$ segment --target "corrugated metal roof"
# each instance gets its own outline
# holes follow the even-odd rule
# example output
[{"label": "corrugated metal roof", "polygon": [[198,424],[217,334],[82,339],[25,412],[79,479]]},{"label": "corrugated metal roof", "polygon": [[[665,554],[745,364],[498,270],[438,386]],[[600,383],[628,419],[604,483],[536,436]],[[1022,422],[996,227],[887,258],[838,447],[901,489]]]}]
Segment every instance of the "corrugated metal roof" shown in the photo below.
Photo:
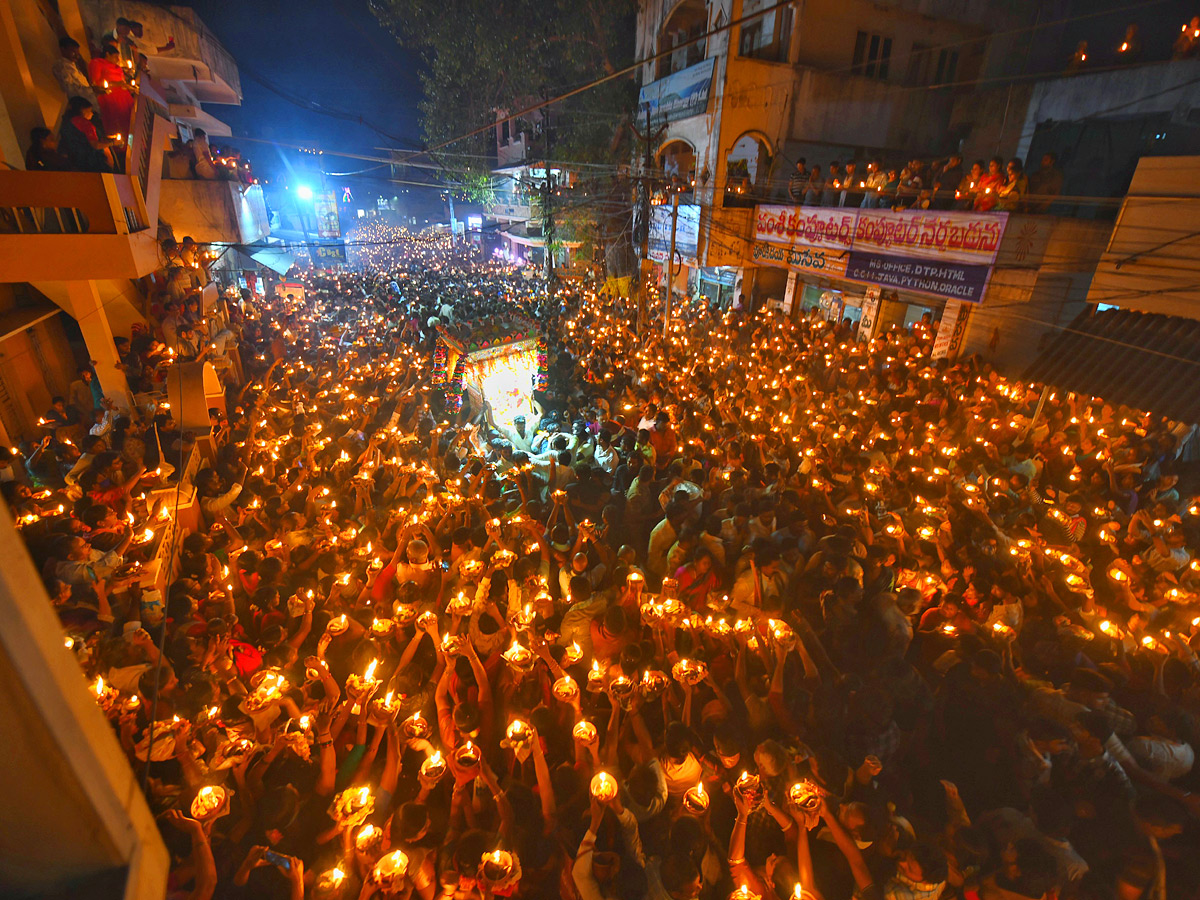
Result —
[{"label": "corrugated metal roof", "polygon": [[1117,309],[1096,312],[1089,309],[1063,330],[1025,374],[1025,380],[1042,381],[1063,390],[1098,396],[1108,401],[1154,412],[1191,423],[1200,422],[1200,320]]}]

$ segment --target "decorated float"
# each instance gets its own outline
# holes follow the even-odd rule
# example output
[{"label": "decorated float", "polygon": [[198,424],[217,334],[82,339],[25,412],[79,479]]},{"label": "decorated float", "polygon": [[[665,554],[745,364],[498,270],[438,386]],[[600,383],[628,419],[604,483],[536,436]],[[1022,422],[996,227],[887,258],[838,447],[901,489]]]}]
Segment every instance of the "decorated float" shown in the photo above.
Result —
[{"label": "decorated float", "polygon": [[523,319],[515,321],[490,320],[447,328],[439,325],[433,368],[433,385],[444,392],[447,410],[457,412],[468,395],[473,410],[481,409],[484,402],[491,405],[495,422],[510,423],[516,416],[530,413],[532,391],[545,389],[547,361],[546,346],[533,322]]}]

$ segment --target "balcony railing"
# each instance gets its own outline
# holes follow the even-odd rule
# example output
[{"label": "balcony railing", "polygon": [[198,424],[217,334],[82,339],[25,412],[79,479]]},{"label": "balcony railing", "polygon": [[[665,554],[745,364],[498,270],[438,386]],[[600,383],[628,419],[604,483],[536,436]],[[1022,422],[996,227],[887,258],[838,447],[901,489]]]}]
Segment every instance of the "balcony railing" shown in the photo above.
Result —
[{"label": "balcony railing", "polygon": [[488,209],[488,214],[495,218],[503,218],[515,220],[527,220],[531,218],[532,214],[532,207],[527,204],[509,203],[499,202],[491,205]]},{"label": "balcony railing", "polygon": [[0,214],[0,229],[9,233],[30,234],[126,234],[147,229],[145,207],[135,180],[129,176],[97,173],[0,171],[0,197],[3,203]]},{"label": "balcony railing", "polygon": [[0,270],[7,281],[53,281],[141,277],[158,267],[155,235],[138,180],[133,176],[78,172],[33,172],[0,170]]}]

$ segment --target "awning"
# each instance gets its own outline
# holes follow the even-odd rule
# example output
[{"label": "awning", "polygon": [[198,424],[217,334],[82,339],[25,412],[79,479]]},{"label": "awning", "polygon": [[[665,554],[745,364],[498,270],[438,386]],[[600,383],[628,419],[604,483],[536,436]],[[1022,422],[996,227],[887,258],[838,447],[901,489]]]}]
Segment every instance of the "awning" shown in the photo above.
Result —
[{"label": "awning", "polygon": [[253,260],[282,276],[295,264],[295,256],[285,250],[269,247],[265,248],[252,250],[249,254]]},{"label": "awning", "polygon": [[1025,374],[1025,380],[1046,382],[1062,390],[1097,396],[1104,400],[1158,413],[1188,423],[1200,423],[1200,321],[1186,318],[1116,309],[1095,312],[1089,309],[1064,329]]}]

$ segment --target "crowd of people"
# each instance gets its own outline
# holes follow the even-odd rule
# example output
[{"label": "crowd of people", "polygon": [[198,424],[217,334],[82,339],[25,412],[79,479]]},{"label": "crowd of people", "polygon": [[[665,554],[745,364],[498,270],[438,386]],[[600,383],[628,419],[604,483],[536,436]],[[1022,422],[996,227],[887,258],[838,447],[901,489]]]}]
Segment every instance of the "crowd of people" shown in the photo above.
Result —
[{"label": "crowd of people", "polygon": [[[111,31],[104,33],[86,58],[79,42],[67,35],[59,39],[59,54],[52,71],[67,100],[57,133],[41,125],[30,131],[24,166],[29,171],[63,171],[124,172],[137,97],[143,80],[149,76],[149,60],[136,43],[143,38],[142,23],[120,17]],[[168,178],[236,181],[247,185],[256,183],[250,163],[235,148],[212,148],[205,130],[197,128],[172,139],[172,149],[166,155],[165,174]],[[174,49],[173,41],[154,50],[160,55]]]},{"label": "crowd of people", "polygon": [[[212,423],[215,452],[193,477],[204,526],[165,548],[171,575],[161,596],[139,576],[158,543],[185,450],[182,436],[119,449],[105,436],[68,470],[8,456],[4,491],[93,692],[140,777],[172,857],[170,896],[336,900],[373,897],[806,898],[813,900],[1132,900],[1190,896],[1199,886],[1194,758],[1200,707],[1198,510],[1178,482],[1195,456],[1195,427],[1090,398],[1005,379],[978,360],[931,360],[932,333],[919,325],[863,341],[822,321],[690,305],[671,326],[636,336],[621,302],[464,261],[442,241],[418,242],[401,264],[360,274],[308,272],[304,294],[255,298],[233,327],[245,373]],[[431,375],[438,335],[507,319],[536,322],[547,349],[525,416],[502,422],[469,390],[462,405]]]},{"label": "crowd of people", "polygon": [[787,198],[797,205],[875,209],[913,209],[999,211],[1044,213],[1062,192],[1064,176],[1053,153],[1046,153],[1036,170],[1027,175],[1023,161],[1015,157],[1006,163],[1001,157],[976,161],[966,169],[963,157],[957,154],[930,162],[915,157],[903,166],[886,166],[880,160],[840,162],[835,160],[824,169],[819,164],[809,167],[805,159],[799,159],[787,185]]}]

